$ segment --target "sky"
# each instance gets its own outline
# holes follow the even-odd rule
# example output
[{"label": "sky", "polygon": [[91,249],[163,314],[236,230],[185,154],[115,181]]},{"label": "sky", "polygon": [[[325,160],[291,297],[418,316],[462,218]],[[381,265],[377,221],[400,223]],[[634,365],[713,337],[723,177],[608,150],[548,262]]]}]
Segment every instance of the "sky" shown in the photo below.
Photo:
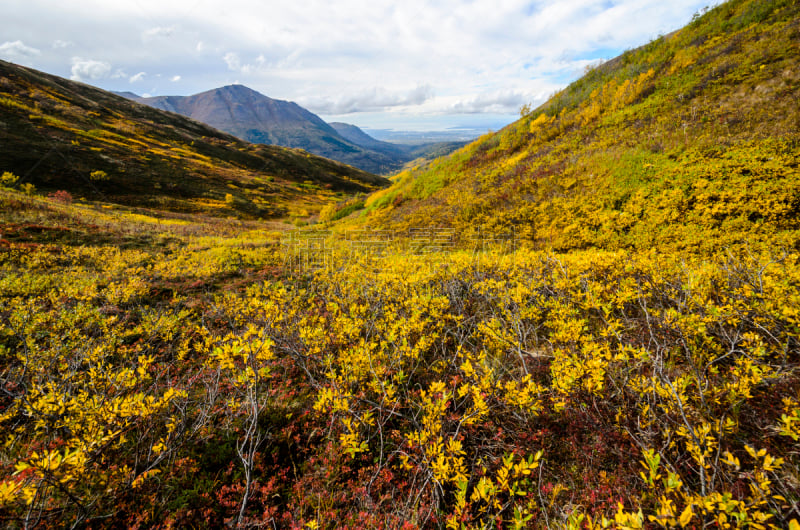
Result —
[{"label": "sky", "polygon": [[439,130],[458,128],[495,129],[514,121],[522,104],[539,105],[558,90],[582,75],[586,68],[684,26],[709,0],[400,0],[302,0],[282,1],[224,0],[4,0],[0,28],[0,59],[115,91],[130,91],[140,95],[189,95],[231,84],[243,84],[272,98],[294,101],[329,121],[341,121],[372,129]]}]

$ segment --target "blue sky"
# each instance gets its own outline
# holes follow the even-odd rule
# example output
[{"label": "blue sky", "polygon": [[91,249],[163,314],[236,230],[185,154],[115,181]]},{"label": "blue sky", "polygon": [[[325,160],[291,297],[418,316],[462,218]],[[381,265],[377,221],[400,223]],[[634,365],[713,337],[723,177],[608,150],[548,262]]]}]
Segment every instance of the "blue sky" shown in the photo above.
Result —
[{"label": "blue sky", "polygon": [[587,65],[616,55],[684,25],[708,2],[692,0],[575,0],[545,1],[509,0],[456,0],[387,2],[380,0],[306,0],[254,2],[247,0],[127,0],[123,1],[93,0],[4,0],[0,53],[2,59],[111,90],[136,92],[141,95],[188,95],[232,83],[242,83],[272,98],[294,101],[330,121],[343,121],[364,127],[406,130],[438,130],[467,125],[494,130],[514,119],[524,103],[538,104],[581,74]]}]

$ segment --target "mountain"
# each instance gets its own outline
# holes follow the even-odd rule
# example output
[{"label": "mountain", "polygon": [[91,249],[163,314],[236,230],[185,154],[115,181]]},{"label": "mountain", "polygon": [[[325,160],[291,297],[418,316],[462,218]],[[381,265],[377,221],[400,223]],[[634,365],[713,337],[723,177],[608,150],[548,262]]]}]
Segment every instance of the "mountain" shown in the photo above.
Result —
[{"label": "mountain", "polygon": [[400,159],[404,158],[407,154],[408,150],[404,146],[378,140],[367,134],[358,127],[354,125],[340,122],[331,122],[329,125],[340,135],[349,141],[355,144],[368,149],[390,155],[396,156]]},{"label": "mountain", "polygon": [[386,179],[343,164],[298,151],[274,146],[249,144],[197,121],[142,105],[90,86],[0,61],[0,171],[13,173],[20,177],[19,183],[32,184],[41,191],[63,190],[92,199],[171,210],[251,217],[282,217],[292,212],[309,214],[328,202],[355,193],[373,190],[388,183]]},{"label": "mountain", "polygon": [[157,108],[190,117],[253,143],[278,144],[282,143],[289,147],[304,147],[296,144],[301,143],[310,136],[336,136],[336,132],[317,116],[294,103],[270,98],[241,85],[231,85],[190,96],[162,96],[136,99],[141,102]]},{"label": "mountain", "polygon": [[334,122],[329,124],[342,136],[348,140],[364,148],[381,153],[396,160],[399,167],[410,162],[431,160],[448,154],[466,145],[467,141],[440,141],[404,144],[394,143],[379,140],[366,133],[357,126],[339,122]]},{"label": "mountain", "polygon": [[112,91],[112,93],[123,97],[127,99],[131,99],[135,100],[141,97],[132,92],[128,91]]},{"label": "mountain", "polygon": [[418,158],[430,158],[446,154],[464,144],[457,142],[431,143],[412,147],[376,140],[353,125],[341,123],[328,124],[318,116],[294,103],[270,98],[242,85],[230,85],[190,96],[171,96],[141,97],[129,92],[121,92],[117,94],[152,107],[190,117],[249,142],[284,146],[303,149],[314,154],[342,162],[372,173],[387,174],[402,168],[404,164]]},{"label": "mountain", "polygon": [[496,133],[487,135],[448,157],[396,175],[393,186],[375,194],[366,201],[367,214],[359,219],[372,226],[394,229],[423,226],[450,227],[469,235],[510,233],[534,247],[561,250],[592,248],[718,249],[758,242],[779,247],[800,248],[800,106],[800,4],[786,0],[767,2],[734,0],[720,4],[682,29],[598,66],[513,124]]},{"label": "mountain", "polygon": [[344,138],[332,127],[316,115],[294,103],[270,98],[242,85],[230,85],[189,96],[161,96],[144,98],[136,96],[131,99],[159,109],[180,114],[205,123],[249,142],[284,146],[303,149],[314,154],[339,161],[373,173],[386,173],[398,169],[403,162],[383,153],[369,150]]}]

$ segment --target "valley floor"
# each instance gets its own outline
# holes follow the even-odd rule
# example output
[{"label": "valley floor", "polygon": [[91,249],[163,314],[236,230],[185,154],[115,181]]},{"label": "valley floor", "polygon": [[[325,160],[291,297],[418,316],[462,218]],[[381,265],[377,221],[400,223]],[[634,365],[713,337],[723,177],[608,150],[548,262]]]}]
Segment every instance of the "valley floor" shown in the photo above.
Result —
[{"label": "valley floor", "polygon": [[706,527],[799,528],[800,470],[800,271],[797,253],[752,243],[716,255],[589,250],[560,254],[537,250],[449,249],[445,252],[393,252],[384,256],[330,240],[325,253],[286,245],[288,235],[269,225],[207,218],[170,218],[104,205],[66,203],[0,190],[0,519],[6,527],[219,527],[223,525],[301,528],[503,528]]}]

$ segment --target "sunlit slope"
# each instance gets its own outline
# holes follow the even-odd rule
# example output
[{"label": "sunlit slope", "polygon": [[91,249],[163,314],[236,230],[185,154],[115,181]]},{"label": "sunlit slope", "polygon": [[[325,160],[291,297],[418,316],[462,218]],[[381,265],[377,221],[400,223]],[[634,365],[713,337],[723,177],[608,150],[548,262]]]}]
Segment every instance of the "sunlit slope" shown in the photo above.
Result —
[{"label": "sunlit slope", "polygon": [[512,231],[535,246],[560,250],[595,247],[612,248],[717,248],[757,240],[780,245],[797,246],[800,187],[798,165],[800,62],[800,3],[738,0],[726,3],[693,20],[687,27],[626,53],[594,69],[534,111],[524,111],[521,119],[496,134],[490,134],[450,156],[401,175],[392,187],[374,194],[366,203],[366,223],[396,229],[417,226],[451,226],[463,233]]},{"label": "sunlit slope", "polygon": [[32,183],[41,192],[61,190],[90,199],[171,210],[243,217],[267,217],[307,216],[328,202],[353,193],[375,190],[389,181],[360,170],[301,151],[271,146],[249,144],[198,122],[132,102],[99,89],[0,61],[0,171],[9,171],[20,177],[20,183]]}]

